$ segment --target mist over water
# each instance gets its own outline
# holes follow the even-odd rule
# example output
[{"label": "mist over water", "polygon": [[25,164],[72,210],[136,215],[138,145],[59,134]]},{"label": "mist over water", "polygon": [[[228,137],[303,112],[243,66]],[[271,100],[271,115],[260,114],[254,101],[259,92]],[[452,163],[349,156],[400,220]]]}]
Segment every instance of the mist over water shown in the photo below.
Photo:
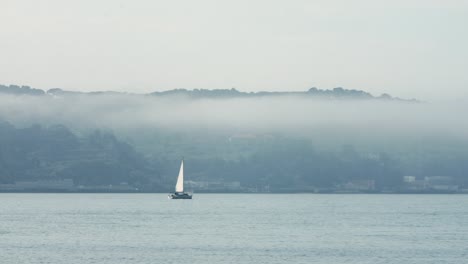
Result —
[{"label": "mist over water", "polygon": [[180,96],[167,96],[163,97],[117,94],[113,95],[103,94],[101,95],[33,96],[14,96],[4,95],[0,96],[0,118],[15,125],[26,126],[37,123],[46,125],[63,124],[77,131],[85,131],[91,129],[100,129],[111,130],[117,133],[124,131],[140,131],[144,129],[161,129],[171,131],[204,131],[208,133],[224,132],[229,133],[277,133],[305,137],[324,137],[349,138],[349,140],[366,138],[372,140],[407,137],[453,137],[467,140],[468,122],[462,115],[467,112],[466,106],[461,103],[449,104],[418,103],[398,101],[370,100],[338,100],[307,98],[292,96],[247,98],[211,99],[204,98],[196,99]]}]

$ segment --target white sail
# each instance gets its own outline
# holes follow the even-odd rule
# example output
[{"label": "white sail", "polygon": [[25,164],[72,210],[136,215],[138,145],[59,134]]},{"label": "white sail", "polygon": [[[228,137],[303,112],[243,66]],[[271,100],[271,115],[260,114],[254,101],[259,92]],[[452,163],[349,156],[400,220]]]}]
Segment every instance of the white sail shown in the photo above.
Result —
[{"label": "white sail", "polygon": [[175,192],[182,193],[184,188],[183,187],[184,183],[183,166],[183,160],[182,160],[178,177],[177,182],[175,188]]}]

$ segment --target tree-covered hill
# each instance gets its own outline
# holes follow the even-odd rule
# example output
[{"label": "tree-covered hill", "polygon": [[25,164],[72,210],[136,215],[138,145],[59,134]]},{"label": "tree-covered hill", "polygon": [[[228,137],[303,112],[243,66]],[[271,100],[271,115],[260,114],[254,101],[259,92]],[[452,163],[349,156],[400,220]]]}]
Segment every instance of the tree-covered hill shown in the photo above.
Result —
[{"label": "tree-covered hill", "polygon": [[327,190],[339,190],[349,188],[360,188],[370,191],[398,191],[404,187],[403,176],[412,175],[421,180],[428,176],[442,176],[451,178],[451,183],[464,188],[468,185],[468,162],[467,158],[468,146],[462,144],[452,145],[444,141],[440,145],[428,144],[422,148],[415,149],[410,146],[403,152],[374,152],[345,145],[338,149],[330,150],[315,147],[310,140],[269,134],[265,135],[239,135],[230,137],[161,133],[154,135],[153,152],[145,152],[145,156],[135,151],[134,147],[119,140],[112,133],[96,131],[78,136],[62,125],[44,127],[39,125],[22,128],[15,127],[3,121],[0,125],[0,184],[12,183],[18,181],[72,179],[76,185],[91,186],[118,185],[124,182],[136,187],[143,191],[171,191],[181,159],[185,155],[187,180],[201,183],[227,183],[238,182],[242,188],[236,191],[254,190],[259,191],[288,192]]},{"label": "tree-covered hill", "polygon": [[125,182],[147,188],[157,188],[158,176],[151,164],[139,154],[129,145],[118,140],[112,134],[96,131],[81,137],[77,136],[65,127],[60,125],[45,127],[39,125],[23,128],[17,128],[3,121],[0,125],[0,183],[10,183],[23,180],[42,180],[73,179],[76,185],[94,186],[99,185],[119,184]]},{"label": "tree-covered hill", "polygon": [[[162,97],[167,96],[185,96],[191,98],[212,98],[216,99],[227,98],[248,98],[267,97],[290,96],[296,96],[308,98],[331,99],[350,99],[371,100],[369,99],[382,100],[415,101],[416,100],[406,100],[391,96],[387,94],[383,94],[379,96],[375,96],[367,92],[361,90],[347,89],[339,87],[329,90],[320,89],[313,87],[306,91],[294,92],[243,92],[239,91],[234,88],[230,89],[215,89],[211,90],[207,89],[175,89],[171,90],[154,92],[147,94],[140,94],[142,95],[146,95]],[[127,93],[122,93],[110,91],[82,92],[64,90],[59,88],[53,88],[46,91],[39,89],[32,88],[28,86],[8,85],[10,86],[0,85],[0,93],[19,95],[51,95],[55,96],[84,95],[105,95],[120,94],[124,95]]]}]

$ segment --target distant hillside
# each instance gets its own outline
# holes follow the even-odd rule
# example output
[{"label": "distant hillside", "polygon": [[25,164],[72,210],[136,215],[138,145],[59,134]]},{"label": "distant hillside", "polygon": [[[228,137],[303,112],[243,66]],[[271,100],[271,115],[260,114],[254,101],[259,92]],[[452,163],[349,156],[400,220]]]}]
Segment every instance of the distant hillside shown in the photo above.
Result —
[{"label": "distant hillside", "polygon": [[6,122],[0,122],[0,184],[12,183],[16,181],[55,180],[72,179],[76,185],[92,186],[105,185],[117,185],[124,182],[137,186],[150,187],[152,180],[156,175],[150,164],[129,145],[118,140],[111,134],[96,131],[86,136],[78,137],[62,125],[46,127],[36,125],[25,128],[17,128]]},{"label": "distant hillside", "polygon": [[8,94],[21,95],[44,95],[45,93],[43,90],[39,89],[35,89],[28,86],[8,85],[10,86],[0,85],[0,93]]},{"label": "distant hillside", "polygon": [[302,92],[264,92],[266,91],[258,92],[241,92],[233,88],[231,89],[217,89],[213,90],[203,89],[195,89],[191,90],[183,89],[176,89],[167,91],[150,93],[154,96],[181,95],[188,96],[194,98],[230,98],[253,97],[272,97],[287,96],[314,97],[324,99],[362,99],[367,100],[371,99],[388,100],[392,100],[413,101],[415,100],[407,100],[393,97],[388,94],[383,94],[379,96],[374,96],[367,92],[359,90],[351,90],[338,87],[331,90],[324,90],[313,87],[306,91]]},{"label": "distant hillside", "polygon": [[[195,89],[191,90],[185,89],[175,89],[166,91],[149,93],[139,95],[160,96],[186,96],[192,98],[239,98],[262,97],[294,96],[311,98],[330,99],[348,99],[371,100],[387,100],[410,101],[417,101],[414,99],[409,100],[391,96],[388,94],[383,94],[379,96],[375,96],[362,90],[346,89],[339,87],[329,90],[324,90],[313,87],[306,91],[300,92],[242,92],[235,89],[216,89],[212,90],[206,89]],[[79,95],[92,95],[115,94],[128,94],[119,92],[109,91],[81,92],[63,90],[59,88],[55,88],[44,91],[39,89],[35,89],[25,86],[9,85],[11,86],[0,85],[0,93],[19,95],[52,95],[56,96]]]}]

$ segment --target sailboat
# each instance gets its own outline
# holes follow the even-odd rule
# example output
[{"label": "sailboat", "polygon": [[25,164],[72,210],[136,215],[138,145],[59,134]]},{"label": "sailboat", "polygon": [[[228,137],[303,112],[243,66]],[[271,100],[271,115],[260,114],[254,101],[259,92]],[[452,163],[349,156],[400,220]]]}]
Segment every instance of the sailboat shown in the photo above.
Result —
[{"label": "sailboat", "polygon": [[171,194],[168,195],[169,198],[174,199],[192,199],[192,195],[188,193],[184,192],[184,166],[183,160],[182,160],[178,176],[177,181],[175,188],[175,192]]}]

